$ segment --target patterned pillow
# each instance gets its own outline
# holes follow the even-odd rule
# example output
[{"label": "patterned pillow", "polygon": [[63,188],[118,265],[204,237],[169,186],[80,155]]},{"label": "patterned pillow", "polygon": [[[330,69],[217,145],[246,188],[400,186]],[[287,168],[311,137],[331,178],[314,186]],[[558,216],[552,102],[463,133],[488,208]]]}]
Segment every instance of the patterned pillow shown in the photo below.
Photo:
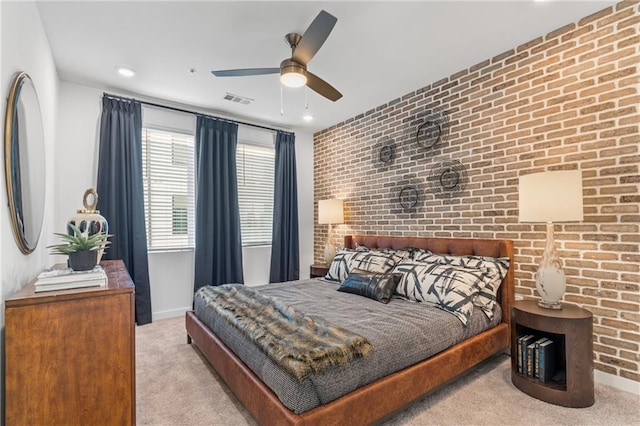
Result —
[{"label": "patterned pillow", "polygon": [[381,253],[392,255],[396,263],[402,260],[407,259],[411,259],[413,256],[413,250],[417,249],[395,249],[387,248],[371,249],[365,246],[356,245],[356,250],[359,251],[380,252]]},{"label": "patterned pillow", "polygon": [[439,264],[450,265],[479,270],[483,272],[483,282],[478,295],[473,304],[477,306],[484,312],[488,319],[492,320],[494,315],[497,298],[497,293],[500,285],[507,273],[509,266],[509,258],[495,258],[471,255],[463,256],[436,254],[426,251],[415,252],[414,258],[415,262],[435,263]]},{"label": "patterned pillow", "polygon": [[479,292],[482,281],[482,271],[449,265],[433,263],[423,263],[412,261],[402,261],[394,268],[393,272],[399,272],[403,275],[396,289],[396,293],[411,300],[427,303],[452,313],[466,326],[469,322],[474,306],[473,302]]},{"label": "patterned pillow", "polygon": [[397,262],[393,255],[373,250],[368,251],[344,249],[340,249],[335,256],[325,277],[328,280],[342,282],[349,274],[353,269],[359,269],[372,272],[385,273],[391,271]]}]

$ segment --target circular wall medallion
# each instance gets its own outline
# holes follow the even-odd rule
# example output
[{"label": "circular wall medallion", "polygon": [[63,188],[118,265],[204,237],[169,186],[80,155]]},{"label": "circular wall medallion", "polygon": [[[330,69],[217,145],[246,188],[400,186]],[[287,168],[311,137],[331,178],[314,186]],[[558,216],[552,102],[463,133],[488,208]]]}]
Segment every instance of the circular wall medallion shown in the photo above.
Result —
[{"label": "circular wall medallion", "polygon": [[380,148],[379,153],[379,161],[387,165],[391,163],[395,157],[395,145],[393,144],[385,144]]},{"label": "circular wall medallion", "polygon": [[416,187],[412,185],[408,185],[401,188],[399,195],[399,202],[401,206],[404,211],[408,211],[413,210],[417,206],[419,199],[419,195],[418,191]]},{"label": "circular wall medallion", "polygon": [[451,190],[455,189],[458,185],[460,181],[460,176],[455,169],[451,168],[446,168],[439,177],[440,185],[446,190]]},{"label": "circular wall medallion", "polygon": [[422,152],[434,149],[446,141],[449,129],[449,124],[448,117],[442,107],[434,106],[427,106],[424,110],[413,116],[405,119],[405,133],[406,141],[415,148]]},{"label": "circular wall medallion", "polygon": [[464,190],[467,180],[467,171],[463,164],[457,160],[445,160],[433,166],[427,179],[431,191],[435,196],[440,198],[456,196]]},{"label": "circular wall medallion", "polygon": [[395,140],[387,138],[381,138],[378,142],[374,144],[371,158],[373,163],[374,167],[378,168],[392,165],[397,157],[397,150]]},{"label": "circular wall medallion", "polygon": [[434,121],[428,120],[418,126],[415,137],[416,142],[421,148],[429,149],[433,147],[438,144],[441,139],[442,133],[442,126],[438,123]]}]

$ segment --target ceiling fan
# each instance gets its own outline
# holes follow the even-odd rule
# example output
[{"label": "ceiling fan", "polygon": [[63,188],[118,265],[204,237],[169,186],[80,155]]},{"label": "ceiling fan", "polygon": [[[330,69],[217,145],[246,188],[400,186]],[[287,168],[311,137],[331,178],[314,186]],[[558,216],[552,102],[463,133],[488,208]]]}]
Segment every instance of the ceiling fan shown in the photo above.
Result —
[{"label": "ceiling fan", "polygon": [[343,95],[327,82],[307,70],[307,64],[317,52],[326,40],[338,20],[332,15],[322,10],[302,35],[295,33],[290,33],[285,36],[285,39],[292,49],[292,57],[282,61],[279,68],[254,68],[211,71],[217,77],[232,77],[262,75],[279,73],[281,83],[289,87],[300,87],[305,85],[321,95],[333,101],[340,99]]}]

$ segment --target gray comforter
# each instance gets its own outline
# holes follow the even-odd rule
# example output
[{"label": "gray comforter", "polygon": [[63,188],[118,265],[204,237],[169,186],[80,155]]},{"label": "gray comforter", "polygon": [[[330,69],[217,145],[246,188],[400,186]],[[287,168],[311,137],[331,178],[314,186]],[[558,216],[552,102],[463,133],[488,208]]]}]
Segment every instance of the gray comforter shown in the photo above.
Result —
[{"label": "gray comforter", "polygon": [[331,401],[366,384],[423,360],[473,335],[499,324],[502,313],[497,312],[492,323],[476,308],[470,324],[467,328],[452,314],[426,305],[396,298],[386,305],[364,297],[336,291],[338,285],[319,279],[312,279],[254,287],[264,294],[275,297],[309,315],[316,315],[352,331],[368,339],[373,344],[373,351],[366,357],[357,359],[345,366],[335,366],[320,374],[312,376],[300,383],[270,359],[254,345],[239,331],[217,316],[213,310],[207,308],[203,300],[196,295],[195,304],[195,313],[279,398],[286,407],[299,414]]}]

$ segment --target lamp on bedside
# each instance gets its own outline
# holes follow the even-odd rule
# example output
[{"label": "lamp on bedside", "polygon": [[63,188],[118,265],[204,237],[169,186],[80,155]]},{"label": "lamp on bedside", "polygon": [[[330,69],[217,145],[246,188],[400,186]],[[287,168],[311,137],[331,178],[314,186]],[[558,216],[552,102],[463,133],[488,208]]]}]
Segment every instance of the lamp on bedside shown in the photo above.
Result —
[{"label": "lamp on bedside", "polygon": [[579,221],[583,219],[582,174],[579,170],[571,171],[553,171],[531,174],[519,177],[519,221],[524,222],[547,222],[546,245],[536,275],[536,287],[541,299],[538,303],[541,307],[552,309],[562,309],[560,302],[566,288],[566,281],[560,257],[555,247],[553,222]]},{"label": "lamp on bedside", "polygon": [[344,222],[343,211],[343,200],[330,199],[328,200],[322,200],[318,201],[318,224],[328,224],[327,238],[324,250],[324,257],[325,263],[330,264],[335,256],[335,246],[331,243],[332,239],[332,224],[341,224]]}]

